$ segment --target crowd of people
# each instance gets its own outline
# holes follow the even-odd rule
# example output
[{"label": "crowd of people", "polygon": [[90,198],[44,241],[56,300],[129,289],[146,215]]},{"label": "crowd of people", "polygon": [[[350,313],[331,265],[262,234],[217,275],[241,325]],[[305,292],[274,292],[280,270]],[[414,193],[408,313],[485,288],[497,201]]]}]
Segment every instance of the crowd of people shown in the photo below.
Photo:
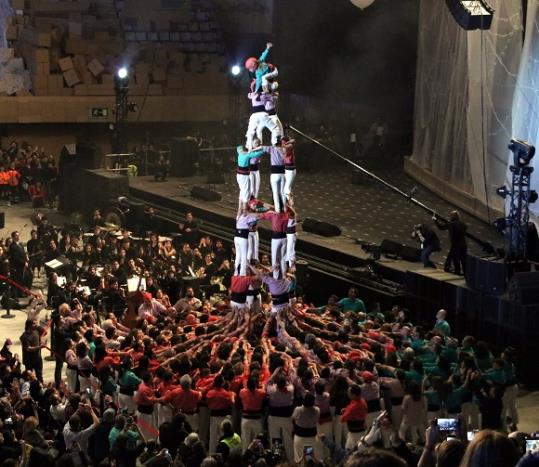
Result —
[{"label": "crowd of people", "polygon": [[[189,212],[174,236],[165,237],[158,214],[149,207],[145,225],[132,232],[107,225],[96,208],[86,229],[70,226],[56,230],[42,214],[35,217],[36,226],[25,246],[16,230],[2,246],[3,294],[14,300],[30,295],[20,357],[12,352],[13,341],[7,338],[0,352],[0,461],[2,465],[115,466],[155,465],[197,467],[296,465],[498,467],[538,464],[537,452],[525,453],[527,444],[524,434],[517,432],[518,416],[516,401],[518,391],[513,349],[507,348],[497,358],[486,343],[467,336],[460,340],[453,336],[447,311],[439,310],[429,326],[414,324],[411,311],[396,306],[385,311],[376,303],[365,304],[354,287],[343,297],[330,295],[326,304],[318,307],[297,292],[295,273],[295,213],[291,187],[295,175],[293,143],[276,127],[271,146],[262,146],[252,126],[246,147],[238,148],[239,205],[233,246],[205,234]],[[258,199],[257,158],[270,154],[273,206]],[[270,47],[260,59],[250,60],[254,93],[275,93],[275,87],[259,69],[276,74],[276,68],[263,65]],[[271,256],[259,253],[256,229],[259,220],[272,222]],[[43,380],[43,354],[49,351],[55,360],[54,381]],[[46,270],[47,293],[31,292],[32,279]]]}]

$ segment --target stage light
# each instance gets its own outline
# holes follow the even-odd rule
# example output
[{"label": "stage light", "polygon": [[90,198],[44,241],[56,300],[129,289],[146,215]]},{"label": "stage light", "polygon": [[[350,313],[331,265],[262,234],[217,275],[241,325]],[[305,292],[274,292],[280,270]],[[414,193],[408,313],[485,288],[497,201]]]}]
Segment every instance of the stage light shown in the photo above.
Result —
[{"label": "stage light", "polygon": [[241,72],[241,67],[239,65],[235,65],[231,67],[231,74],[234,76],[238,76]]},{"label": "stage light", "polygon": [[446,3],[454,18],[461,27],[467,30],[472,30],[479,29],[486,30],[490,29],[494,12],[494,11],[485,0],[446,0]]},{"label": "stage light", "polygon": [[531,190],[529,193],[528,199],[529,203],[534,203],[539,199],[539,195],[538,194],[535,190]]},{"label": "stage light", "polygon": [[123,79],[127,78],[128,74],[128,71],[126,67],[120,67],[122,68],[118,69],[117,74],[118,78]]},{"label": "stage light", "polygon": [[522,167],[528,165],[533,157],[535,153],[535,147],[524,141],[516,139],[512,139],[508,147],[513,153],[514,157],[514,165],[518,167]]},{"label": "stage light", "polygon": [[496,194],[502,198],[505,199],[509,194],[509,192],[505,186],[503,186],[496,189]]},{"label": "stage light", "polygon": [[374,1],[375,0],[350,0],[353,5],[361,9],[364,9],[371,5]]},{"label": "stage light", "polygon": [[500,233],[504,233],[507,224],[506,219],[507,218],[500,217],[502,218],[497,218],[496,220],[492,222],[492,226]]}]

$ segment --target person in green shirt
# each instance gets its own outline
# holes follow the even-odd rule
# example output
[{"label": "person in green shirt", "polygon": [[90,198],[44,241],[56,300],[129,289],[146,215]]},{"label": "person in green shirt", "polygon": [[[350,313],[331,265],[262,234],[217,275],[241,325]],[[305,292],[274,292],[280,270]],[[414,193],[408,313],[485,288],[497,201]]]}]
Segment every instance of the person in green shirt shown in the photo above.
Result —
[{"label": "person in green shirt", "polygon": [[351,311],[354,312],[362,312],[366,313],[366,308],[363,301],[357,297],[359,291],[355,287],[351,287],[348,292],[348,297],[340,300],[337,304],[341,307],[343,312]]},{"label": "person in green shirt", "polygon": [[131,417],[126,417],[123,415],[118,415],[116,418],[114,427],[111,430],[108,438],[111,451],[120,433],[125,433],[127,437],[127,447],[130,449],[135,449],[137,442],[142,438],[139,432],[136,424]]},{"label": "person in green shirt", "polygon": [[436,322],[434,326],[434,330],[439,332],[445,337],[449,337],[451,334],[451,329],[449,324],[446,320],[447,313],[445,309],[440,309],[436,315]]},{"label": "person in green shirt", "polygon": [[505,386],[506,382],[506,374],[504,370],[504,363],[502,359],[498,358],[493,360],[492,366],[493,367],[483,372],[482,373],[482,378],[485,380],[501,386]]}]

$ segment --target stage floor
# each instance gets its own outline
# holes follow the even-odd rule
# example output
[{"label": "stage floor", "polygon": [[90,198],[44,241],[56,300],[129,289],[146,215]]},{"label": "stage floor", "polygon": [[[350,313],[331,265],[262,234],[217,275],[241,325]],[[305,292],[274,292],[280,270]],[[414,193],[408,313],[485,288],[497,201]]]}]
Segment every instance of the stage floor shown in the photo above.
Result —
[{"label": "stage floor", "polygon": [[[352,172],[344,167],[322,172],[299,172],[293,187],[296,206],[300,218],[312,218],[339,226],[343,232],[340,237],[327,238],[301,231],[301,239],[360,258],[367,257],[355,240],[380,244],[384,238],[413,246],[417,245],[410,236],[414,223],[433,223],[427,213],[401,196],[373,181],[364,179],[361,185],[351,184]],[[163,197],[228,217],[233,229],[237,206],[237,186],[234,174],[225,174],[225,184],[206,184],[206,175],[186,178],[171,178],[164,182],[155,182],[151,176],[130,178],[130,186],[138,190],[149,191]],[[463,212],[462,218],[469,226],[469,232],[501,248],[503,241],[501,235],[485,223]],[[400,169],[376,170],[377,175],[408,193],[416,183]],[[414,197],[446,217],[449,210],[455,208],[428,190],[419,186]],[[223,195],[220,202],[207,202],[190,197],[190,191],[193,186],[201,186],[213,189]],[[434,261],[442,266],[449,246],[449,240],[446,232],[438,231],[442,244],[442,251],[431,256]],[[261,199],[271,202],[271,191],[269,187],[268,171],[262,169]],[[481,247],[468,240],[469,253],[482,255]],[[409,268],[413,263],[395,261],[402,267]]]}]

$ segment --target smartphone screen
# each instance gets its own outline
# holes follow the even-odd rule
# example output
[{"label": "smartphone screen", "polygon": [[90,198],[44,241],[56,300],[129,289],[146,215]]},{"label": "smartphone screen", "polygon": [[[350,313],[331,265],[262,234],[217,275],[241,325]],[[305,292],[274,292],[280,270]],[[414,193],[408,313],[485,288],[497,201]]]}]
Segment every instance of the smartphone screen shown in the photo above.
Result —
[{"label": "smartphone screen", "polygon": [[530,439],[526,439],[526,452],[528,453],[537,450],[539,447],[539,439],[535,438],[528,438]]},{"label": "smartphone screen", "polygon": [[307,445],[305,446],[304,447],[304,456],[312,456],[314,452],[313,446]]},{"label": "smartphone screen", "polygon": [[458,426],[458,420],[455,418],[438,418],[437,421],[437,425],[440,432],[445,433],[455,432],[457,430]]}]

